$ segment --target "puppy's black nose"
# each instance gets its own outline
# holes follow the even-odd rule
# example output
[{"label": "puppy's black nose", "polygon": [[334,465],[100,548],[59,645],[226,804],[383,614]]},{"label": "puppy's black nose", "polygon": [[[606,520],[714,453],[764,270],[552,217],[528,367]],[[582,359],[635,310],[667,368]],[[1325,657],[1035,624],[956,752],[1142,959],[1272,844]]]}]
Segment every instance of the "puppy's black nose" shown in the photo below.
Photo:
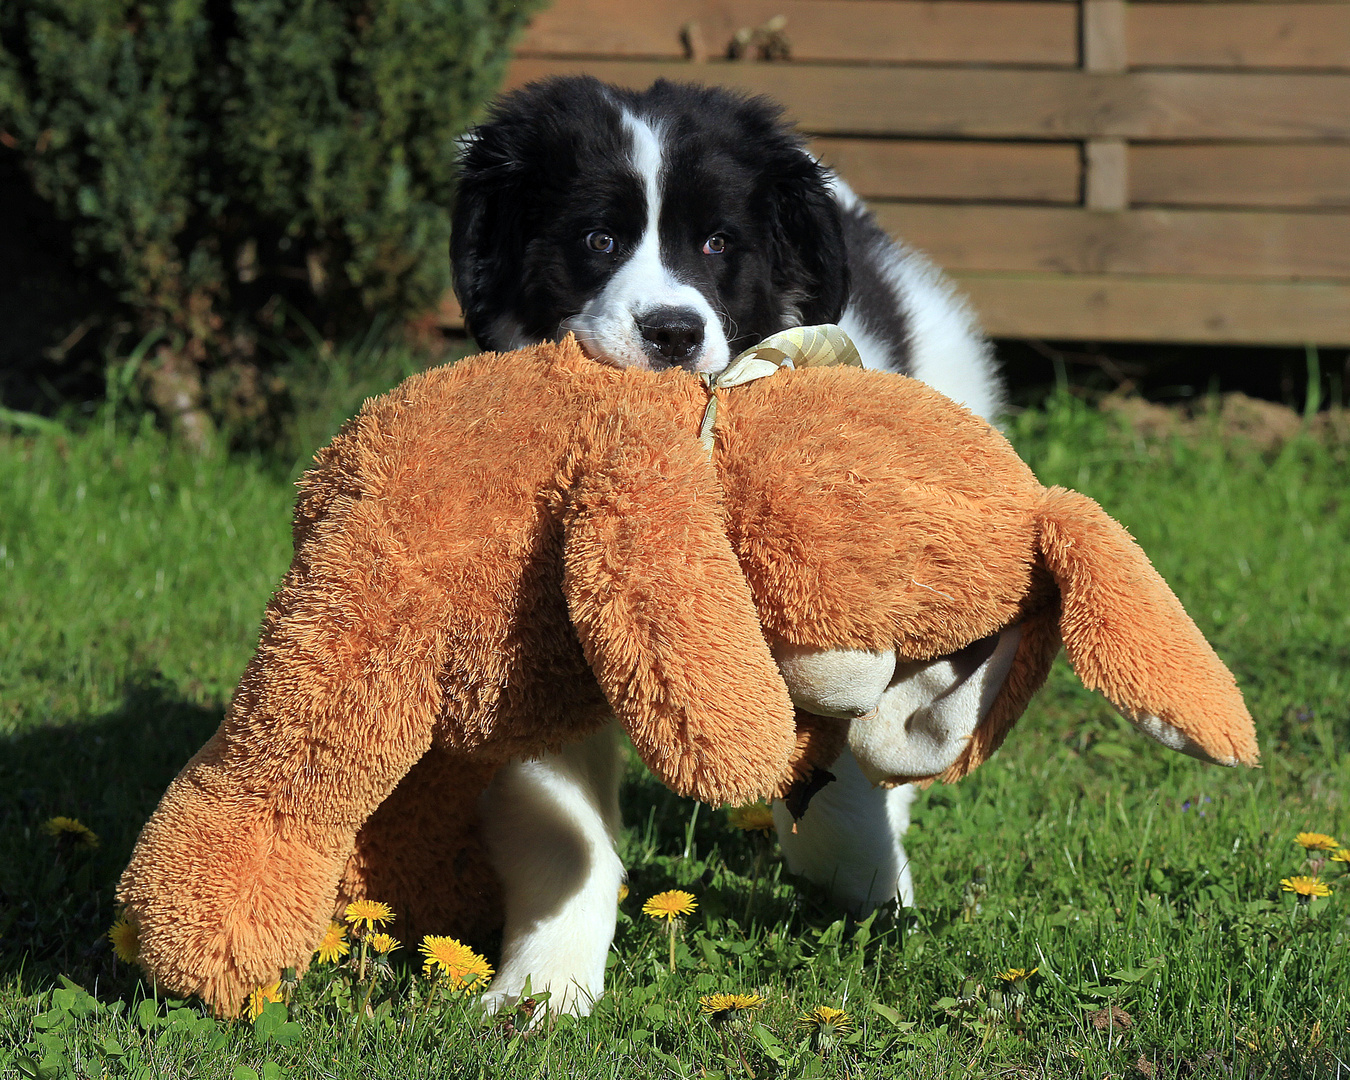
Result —
[{"label": "puppy's black nose", "polygon": [[652,359],[677,364],[699,350],[704,340],[704,318],[692,308],[663,306],[648,311],[637,317],[636,321],[644,342],[644,348]]}]

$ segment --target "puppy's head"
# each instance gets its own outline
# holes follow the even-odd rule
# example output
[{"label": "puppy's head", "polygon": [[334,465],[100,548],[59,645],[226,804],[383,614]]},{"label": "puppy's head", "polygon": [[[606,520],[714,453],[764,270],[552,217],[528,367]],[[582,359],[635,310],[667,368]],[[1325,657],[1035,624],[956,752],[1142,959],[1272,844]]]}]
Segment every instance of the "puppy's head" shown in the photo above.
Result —
[{"label": "puppy's head", "polygon": [[592,358],[621,366],[718,371],[740,350],[788,326],[838,321],[848,296],[848,274],[839,212],[823,172],[770,103],[720,90],[659,81],[642,93],[619,89],[583,76],[534,83],[501,99],[488,121],[465,136],[451,245],[455,287],[472,333],[484,349],[504,350],[574,332]]}]

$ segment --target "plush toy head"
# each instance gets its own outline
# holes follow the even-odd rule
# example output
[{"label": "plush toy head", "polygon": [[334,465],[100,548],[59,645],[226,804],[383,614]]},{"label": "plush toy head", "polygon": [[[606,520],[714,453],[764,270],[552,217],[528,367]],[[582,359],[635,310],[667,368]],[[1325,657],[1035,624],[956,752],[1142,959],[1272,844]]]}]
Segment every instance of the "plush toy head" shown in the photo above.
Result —
[{"label": "plush toy head", "polygon": [[[172,784],[141,837],[118,893],[139,930],[144,968],[170,992],[199,995],[226,1014],[287,966],[303,971],[337,906],[366,894],[393,904],[405,934],[478,935],[500,919],[500,903],[481,843],[476,799],[500,764],[584,737],[617,715],[647,765],[674,790],[712,802],[741,802],[810,788],[847,738],[878,779],[964,774],[992,753],[1044,676],[1062,636],[1077,671],[1147,732],[1178,748],[1227,763],[1256,761],[1251,724],[1231,678],[1127,534],[1083,496],[1042,488],[994,429],[915,381],[851,368],[791,371],[719,391],[711,459],[699,435],[709,396],[688,374],[613,370],[586,359],[572,340],[509,354],[483,356],[416,377],[362,409],[300,482],[293,563],[266,612],[260,641],[220,729]],[[845,720],[794,711],[793,696],[816,710]]]}]

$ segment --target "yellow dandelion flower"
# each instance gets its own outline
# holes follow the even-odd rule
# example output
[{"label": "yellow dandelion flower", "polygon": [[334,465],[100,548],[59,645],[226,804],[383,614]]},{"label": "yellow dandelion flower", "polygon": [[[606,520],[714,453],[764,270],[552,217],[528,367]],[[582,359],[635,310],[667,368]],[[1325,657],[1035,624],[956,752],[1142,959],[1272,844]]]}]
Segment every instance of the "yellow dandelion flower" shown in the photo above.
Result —
[{"label": "yellow dandelion flower", "polygon": [[335,962],[341,957],[347,955],[350,951],[350,943],[347,941],[345,927],[337,921],[331,921],[315,953],[317,959],[321,962]]},{"label": "yellow dandelion flower", "polygon": [[1330,835],[1312,832],[1300,832],[1295,838],[1295,842],[1309,851],[1334,851],[1340,846],[1337,840]]},{"label": "yellow dandelion flower", "polygon": [[630,889],[626,882],[619,884],[617,895],[619,903],[622,903],[630,894]]},{"label": "yellow dandelion flower", "polygon": [[822,1005],[817,1007],[799,1018],[798,1023],[829,1034],[838,1034],[850,1032],[854,1025],[853,1018],[844,1010]]},{"label": "yellow dandelion flower", "polygon": [[733,808],[728,813],[729,823],[735,828],[749,832],[759,832],[767,834],[774,830],[774,820],[771,808],[763,803],[757,803],[746,806]]},{"label": "yellow dandelion flower", "polygon": [[90,829],[77,819],[63,816],[56,816],[45,821],[41,827],[43,832],[57,840],[78,848],[93,849],[99,846],[99,837]]},{"label": "yellow dandelion flower", "polygon": [[689,914],[698,907],[693,894],[680,890],[669,890],[650,897],[642,906],[642,912],[654,920],[666,919],[669,938],[669,966],[672,973],[676,970],[676,957],[677,917]]},{"label": "yellow dandelion flower", "polygon": [[346,907],[344,914],[345,921],[355,928],[363,928],[370,930],[393,921],[395,917],[390,907],[384,903],[367,899],[352,901]]},{"label": "yellow dandelion flower", "polygon": [[680,890],[668,890],[652,896],[643,904],[642,913],[654,919],[665,919],[670,922],[677,918],[691,913],[698,907],[693,894]]},{"label": "yellow dandelion flower", "polygon": [[1342,848],[1330,856],[1330,860],[1350,864],[1350,849]]},{"label": "yellow dandelion flower", "polygon": [[1024,982],[1039,971],[1038,966],[1028,970],[1017,968],[1010,968],[996,974],[995,978],[1006,983],[1011,983],[1016,984]]},{"label": "yellow dandelion flower", "polygon": [[124,912],[119,913],[114,923],[106,934],[118,959],[125,963],[134,963],[139,955],[139,938],[137,925],[130,921]]},{"label": "yellow dandelion flower", "polygon": [[1328,886],[1317,878],[1304,875],[1281,879],[1280,885],[1283,891],[1294,893],[1303,901],[1307,902],[1315,898],[1330,896],[1332,891]]},{"label": "yellow dandelion flower", "polygon": [[701,1014],[714,1020],[722,1020],[741,1012],[761,1009],[765,1003],[763,997],[758,994],[719,993],[700,997],[699,1004]]},{"label": "yellow dandelion flower", "polygon": [[419,950],[424,954],[424,969],[427,974],[442,974],[448,976],[452,986],[457,989],[473,990],[482,989],[494,974],[494,970],[485,958],[457,940],[447,936],[427,935],[423,940]]},{"label": "yellow dandelion flower", "polygon": [[264,1010],[267,1003],[283,1001],[280,979],[269,986],[256,988],[250,995],[248,1001],[248,1013],[251,1020],[256,1020]]},{"label": "yellow dandelion flower", "polygon": [[397,949],[401,948],[401,943],[389,934],[381,932],[372,935],[367,939],[371,948],[378,954],[386,955]]}]

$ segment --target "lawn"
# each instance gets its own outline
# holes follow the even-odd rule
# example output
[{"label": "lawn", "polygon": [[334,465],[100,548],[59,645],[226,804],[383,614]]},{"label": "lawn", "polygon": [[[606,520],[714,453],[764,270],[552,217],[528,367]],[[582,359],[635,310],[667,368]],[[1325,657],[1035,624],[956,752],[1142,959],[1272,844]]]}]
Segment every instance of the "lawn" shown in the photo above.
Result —
[{"label": "lawn", "polygon": [[[429,992],[408,941],[372,992],[373,1015],[354,1031],[349,968],[322,963],[255,1023],[210,1021],[195,1004],[161,1000],[115,957],[105,935],[115,916],[111,890],[139,829],[172,775],[213,730],[254,643],[262,607],[289,560],[290,459],[185,456],[152,431],[98,422],[76,432],[9,429],[0,441],[0,806],[0,1075],[64,1077],[625,1077],[803,1076],[1334,1077],[1350,1073],[1350,880],[1334,860],[1321,869],[1334,894],[1301,906],[1279,883],[1308,869],[1299,831],[1350,836],[1350,459],[1346,449],[1303,437],[1265,452],[1213,432],[1148,440],[1064,393],[1012,420],[1009,433],[1043,481],[1082,489],[1128,525],[1238,677],[1259,727],[1265,767],[1243,773],[1204,766],[1140,738],[1061,664],[995,759],[964,782],[923,793],[909,839],[919,906],[857,924],[787,882],[773,852],[718,810],[676,799],[634,766],[625,788],[624,859],[630,874],[605,995],[591,1018],[537,1029],[479,1018],[465,999]],[[644,898],[669,887],[690,891],[699,905],[680,928],[673,974],[664,929],[639,912]],[[700,995],[757,993],[764,1005],[717,1025],[699,1014]],[[79,819],[100,837],[97,849],[47,835],[42,825],[58,814]],[[853,1023],[814,1030],[798,1018],[820,1005],[846,1010]],[[303,430],[324,438],[334,420],[325,416]],[[1009,969],[1036,970],[1023,981],[1000,980]]]}]

